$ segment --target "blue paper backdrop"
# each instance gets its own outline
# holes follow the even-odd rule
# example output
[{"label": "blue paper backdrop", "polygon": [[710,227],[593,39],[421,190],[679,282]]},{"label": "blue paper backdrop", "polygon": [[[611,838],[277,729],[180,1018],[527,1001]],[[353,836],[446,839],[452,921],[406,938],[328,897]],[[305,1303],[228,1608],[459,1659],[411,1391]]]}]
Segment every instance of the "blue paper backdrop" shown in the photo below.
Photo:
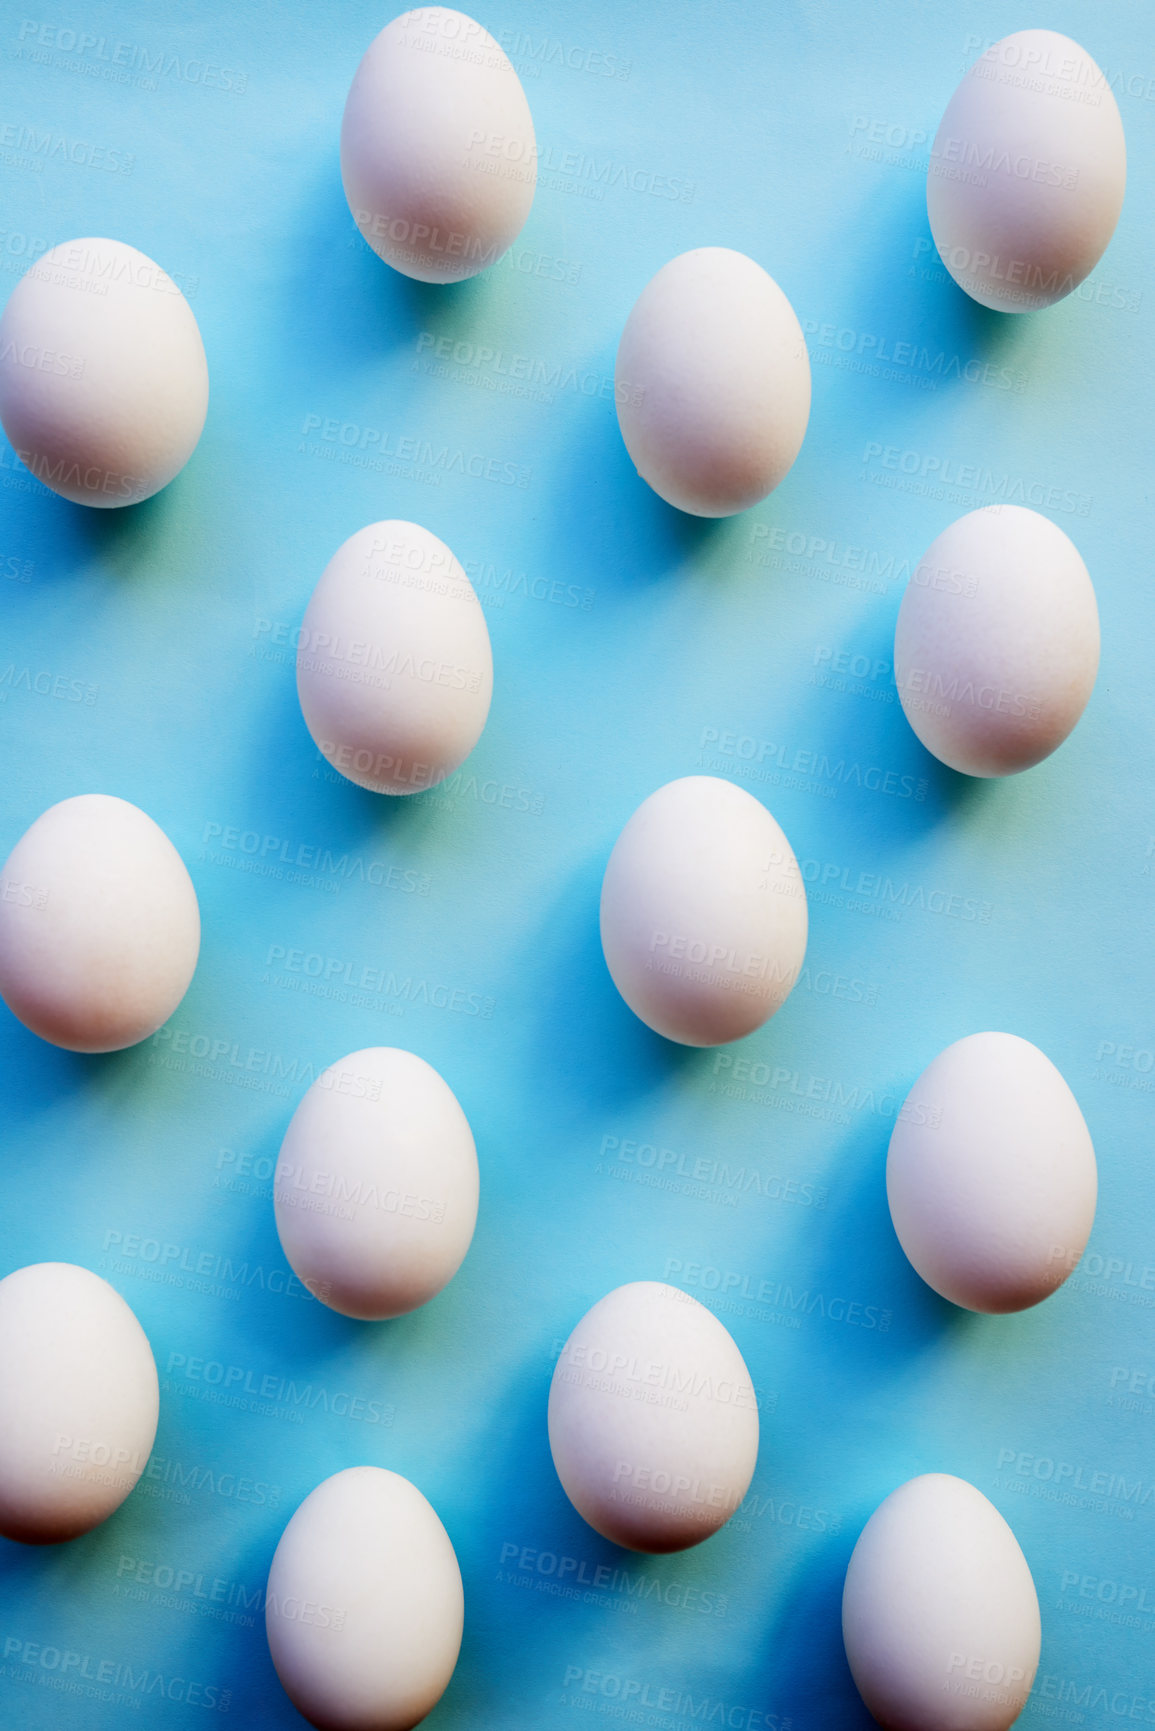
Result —
[{"label": "blue paper backdrop", "polygon": [[[187,290],[209,353],[213,395],[202,444],[177,482],[138,509],[90,514],[46,492],[0,447],[2,849],[54,800],[97,789],[139,802],[182,850],[200,895],[205,939],[194,986],[165,1031],[136,1050],[88,1060],[52,1049],[0,1013],[4,1102],[0,1270],[55,1257],[102,1271],[133,1305],[153,1343],[165,1390],[154,1459],[138,1490],[101,1530],[56,1550],[0,1545],[0,1722],[17,1727],[196,1725],[218,1711],[270,1728],[299,1724],[266,1655],[259,1595],[284,1520],[318,1480],[350,1463],[382,1463],[414,1478],[447,1523],[467,1584],[462,1660],[430,1726],[566,1731],[594,1712],[675,1731],[697,1724],[837,1731],[867,1723],[840,1648],[840,1578],[863,1520],[899,1481],[934,1468],[970,1478],[1012,1521],[1036,1579],[1044,1617],[1043,1663],[1024,1725],[1155,1719],[1155,1426],[1152,928],[1151,467],[1154,62],[1146,7],[1053,0],[1043,18],[997,0],[641,5],[500,1],[480,14],[522,71],[543,154],[535,208],[508,260],[471,284],[433,290],[391,274],[356,236],[339,184],[338,121],[357,59],[387,16],[372,7],[70,2],[2,17],[3,294],[46,244],[86,234],[125,238],[159,260]],[[1084,1267],[1051,1302],[1017,1317],[977,1318],[939,1302],[906,1265],[889,1223],[882,1175],[892,1115],[919,1070],[950,1040],[989,1026],[1026,1035],[1057,1062],[1083,1106],[1100,1158],[1101,1206]],[[719,1536],[684,1556],[641,1560],[600,1541],[571,1510],[552,1472],[543,1417],[554,1355],[586,1306],[617,1283],[667,1277],[710,1304],[735,1335],[762,1396],[762,1449],[749,1503]],[[973,785],[927,756],[901,717],[888,664],[896,609],[913,561],[960,511],[1003,496],[1042,501],[1086,557],[1102,608],[1103,670],[1083,723],[1056,756],[1020,779]],[[926,144],[963,69],[987,41],[1039,21],[1084,38],[1119,93],[1133,173],[1119,230],[1090,284],[1046,314],[1004,319],[965,300],[934,261],[924,206]],[[634,1020],[611,988],[597,939],[599,877],[620,824],[655,786],[701,767],[738,779],[772,807],[804,865],[812,899],[808,972],[777,1019],[719,1054],[671,1048]],[[459,1277],[424,1311],[388,1325],[356,1325],[286,1287],[268,1182],[281,1135],[308,1076],[349,1049],[403,1043],[443,1071],[474,1124],[483,1178],[477,1237]],[[296,706],[290,637],[325,561],[352,530],[389,515],[423,521],[457,551],[486,602],[497,676],[490,724],[464,771],[442,790],[391,805],[323,768]],[[617,336],[637,292],[668,257],[702,243],[745,249],[785,287],[807,329],[815,374],[811,429],[793,473],[764,506],[716,525],[679,517],[638,482],[619,439],[610,389]],[[345,980],[382,970],[362,997]]]}]

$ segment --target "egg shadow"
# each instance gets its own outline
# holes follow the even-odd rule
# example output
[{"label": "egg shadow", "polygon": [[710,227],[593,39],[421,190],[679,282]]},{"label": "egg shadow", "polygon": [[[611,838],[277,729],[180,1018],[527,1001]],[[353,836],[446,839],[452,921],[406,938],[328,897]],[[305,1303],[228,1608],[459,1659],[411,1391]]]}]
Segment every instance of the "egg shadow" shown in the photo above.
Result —
[{"label": "egg shadow", "polygon": [[978,1320],[942,1298],[912,1269],[895,1232],[887,1200],[885,1172],[890,1126],[868,1113],[867,1121],[851,1128],[839,1143],[836,1162],[827,1173],[832,1193],[805,1277],[808,1288],[823,1294],[860,1297],[864,1309],[873,1308],[878,1320],[869,1333],[870,1351],[863,1351],[865,1330],[842,1321],[815,1316],[812,1327],[820,1340],[822,1359],[836,1371],[837,1406],[831,1417],[843,1415],[847,1398],[853,1403],[857,1392],[876,1403],[882,1399],[880,1378],[903,1376],[919,1360],[940,1352],[947,1337],[967,1332]]},{"label": "egg shadow", "polygon": [[[59,584],[78,579],[82,569],[98,561],[102,575],[124,586],[171,590],[173,582],[172,546],[186,542],[211,515],[208,497],[213,462],[210,453],[198,447],[182,470],[160,490],[140,502],[107,507],[84,505],[64,498],[28,474],[29,490],[22,493],[20,505],[8,511],[10,524],[19,518],[19,546],[35,567],[34,581]],[[13,454],[12,467],[23,468]],[[203,442],[211,431],[207,424]]]},{"label": "egg shadow", "polygon": [[122,1054],[92,1055],[74,1053],[41,1038],[28,1029],[5,1003],[0,1002],[0,1066],[8,1076],[20,1076],[21,1088],[10,1092],[5,1099],[4,1131],[10,1132],[19,1125],[34,1118],[46,1106],[85,1090],[110,1056],[117,1061]]},{"label": "egg shadow", "polygon": [[846,1657],[841,1630],[841,1603],[846,1571],[858,1532],[829,1537],[792,1573],[785,1603],[764,1638],[770,1679],[767,1688],[780,1723],[798,1724],[808,1731],[868,1731],[877,1724],[858,1695]]},{"label": "egg shadow", "polygon": [[306,835],[323,835],[330,843],[329,852],[339,855],[342,849],[390,841],[401,847],[407,835],[451,834],[450,814],[438,810],[437,790],[399,795],[379,794],[347,778],[326,761],[310,735],[298,699],[295,678],[289,677],[269,689],[257,730],[241,762],[245,771],[244,804],[249,828],[303,840]]},{"label": "egg shadow", "polygon": [[[44,1203],[22,1242],[20,1266],[39,1260],[75,1260],[88,1267],[95,1253],[91,1222],[100,1219],[110,1172],[136,1168],[148,1177],[151,1166],[147,1136],[142,1136],[133,1155],[113,1133],[119,1113],[129,1112],[137,1127],[151,1123],[158,1101],[179,1101],[181,1084],[188,1079],[147,1066],[147,1042],[106,1054],[77,1054],[34,1036],[4,1005],[0,1005],[0,1063],[20,1079],[20,1090],[10,1092],[6,1102],[5,1134],[0,1143],[0,1167],[33,1161]],[[66,1114],[79,1113],[88,1131],[80,1136],[62,1134]]]},{"label": "egg shadow", "polygon": [[[861,205],[857,239],[839,235],[839,248],[853,248],[856,292],[848,312],[856,328],[889,343],[907,341],[927,350],[932,363],[924,375],[935,380],[935,390],[915,390],[913,401],[926,398],[928,408],[943,392],[985,388],[965,377],[965,364],[971,357],[1002,366],[1012,366],[1030,344],[1029,329],[1020,314],[996,312],[973,299],[955,281],[942,262],[930,232],[924,174],[908,175],[903,185],[881,186]],[[911,370],[906,363],[883,361],[898,371]],[[933,365],[933,356],[944,356],[941,370]],[[872,343],[864,353],[871,358],[879,346]],[[998,388],[998,394],[1005,397],[1010,387]],[[959,366],[950,366],[951,357],[958,357]]]},{"label": "egg shadow", "polygon": [[[623,441],[616,417],[600,413],[598,403],[587,403],[572,422],[566,439],[564,469],[552,488],[546,522],[547,544],[580,547],[588,564],[590,586],[597,590],[599,601],[620,591],[628,595],[680,572],[686,565],[711,557],[714,549],[726,544],[740,518],[703,518],[681,511],[664,501],[637,473]],[[588,356],[583,364],[597,366]]]},{"label": "egg shadow", "polygon": [[416,390],[420,372],[416,343],[420,334],[451,334],[458,339],[483,332],[502,319],[518,279],[497,265],[456,282],[428,283],[410,277],[381,258],[358,231],[343,193],[338,152],[333,149],[302,199],[293,250],[283,274],[282,314],[277,335],[278,349],[300,385],[325,391],[330,399],[334,382],[412,347]]},{"label": "egg shadow", "polygon": [[[501,1703],[530,1650],[540,1672],[555,1680],[572,1659],[575,1631],[590,1634],[589,1612],[576,1626],[577,1607],[567,1605],[565,1589],[571,1582],[587,1603],[604,1593],[604,1614],[613,1619],[623,1596],[638,1600],[638,1616],[629,1622],[631,1649],[643,1646],[647,1583],[666,1583],[672,1571],[688,1585],[725,1593],[727,1580],[712,1539],[679,1554],[650,1555],[623,1548],[602,1537],[582,1519],[565,1494],[554,1466],[548,1440],[547,1413],[552,1364],[544,1350],[536,1367],[516,1367],[491,1409],[498,1416],[477,1447],[490,1472],[484,1498],[469,1511],[459,1551],[469,1604],[470,1579],[502,1576],[503,1597],[478,1595],[477,1627],[468,1632],[459,1674],[446,1697],[447,1725],[501,1721]],[[477,1713],[478,1705],[494,1707],[493,1716]],[[551,1327],[547,1316],[541,1332]]]},{"label": "egg shadow", "polygon": [[[654,1092],[692,1065],[698,1053],[658,1035],[637,1017],[621,997],[609,973],[600,939],[599,902],[607,854],[592,855],[571,873],[553,898],[548,915],[524,940],[510,971],[537,981],[533,1002],[524,1004],[529,1029],[533,1070],[573,1134],[576,1124]],[[590,1077],[597,1077],[596,1096],[591,1090]]]},{"label": "egg shadow", "polygon": [[[799,834],[811,833],[805,850],[812,855],[817,847],[833,849],[832,858],[840,858],[847,838],[889,850],[918,846],[930,832],[987,816],[999,793],[989,780],[954,771],[926,749],[911,726],[899,700],[893,673],[894,635],[901,596],[891,596],[865,612],[854,626],[854,654],[886,672],[877,679],[838,674],[832,663],[823,669],[827,684],[815,678],[793,684],[788,720],[781,714],[781,693],[769,690],[764,716],[753,715],[753,726],[767,738],[783,737],[818,740],[829,766],[843,765],[835,799],[805,801],[806,820],[794,822]],[[872,788],[866,779],[873,774],[876,785]],[[890,702],[875,694],[889,692]]]}]

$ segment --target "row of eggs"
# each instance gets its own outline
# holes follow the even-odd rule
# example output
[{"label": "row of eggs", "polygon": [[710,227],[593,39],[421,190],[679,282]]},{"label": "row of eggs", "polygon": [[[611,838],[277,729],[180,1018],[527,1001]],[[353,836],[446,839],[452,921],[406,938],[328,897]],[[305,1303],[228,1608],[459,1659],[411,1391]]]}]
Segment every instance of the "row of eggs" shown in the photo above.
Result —
[{"label": "row of eggs", "polygon": [[[81,239],[52,248],[21,278],[0,319],[0,418],[17,452],[43,482],[74,501],[111,507],[150,497],[183,467],[199,439],[208,407],[208,373],[197,322],[175,282],[140,251],[113,240]],[[991,507],[953,523],[928,550],[899,610],[894,667],[901,702],[920,740],[949,766],[982,777],[1016,772],[1054,751],[1083,711],[1098,668],[1099,634],[1094,592],[1079,553],[1057,527],[1030,510]],[[932,153],[927,200],[941,255],[967,289],[992,306],[1032,306],[1078,285],[1106,246],[1121,206],[1126,161],[1119,114],[1102,74],[1079,46],[1052,32],[1026,31],[998,42],[972,66],[948,108]],[[424,8],[395,19],[370,45],[349,93],[342,133],[342,170],[350,206],[365,238],[392,265],[426,281],[460,280],[491,264],[518,234],[532,200],[537,149],[523,90],[501,49],[476,22],[445,8]],[[799,322],[780,287],[751,259],[724,247],[704,247],[670,260],[647,285],[628,318],[619,345],[614,388],[623,438],[639,472],[670,504],[702,516],[724,516],[757,503],[778,485],[799,453],[810,412],[810,366]],[[384,793],[410,792],[442,779],[474,746],[487,717],[493,677],[488,635],[465,573],[437,537],[413,525],[377,524],[350,538],[332,559],[310,603],[297,670],[302,709],[321,750],[350,778]],[[367,573],[396,586],[390,592],[359,580]],[[1002,281],[993,297],[984,270]]]},{"label": "row of eggs", "polygon": [[[1090,1232],[1097,1192],[1094,1154],[1079,1108],[1058,1071],[1036,1047],[1014,1035],[985,1033],[957,1041],[927,1067],[901,1109],[891,1141],[886,1182],[896,1231],[914,1266],[943,1295],[973,1308],[1004,1312],[1037,1302],[1075,1266]],[[640,805],[614,846],[603,879],[600,932],[609,971],[625,1001],[650,1027],[680,1043],[704,1047],[739,1038],[762,1024],[782,1003],[802,970],[807,934],[806,890],[790,844],[770,813],[744,790],[719,778],[695,776],[665,785]],[[454,1095],[434,1070],[411,1054],[372,1047],[331,1065],[306,1094],[286,1137],[276,1187],[277,1223],[286,1255],[301,1278],[337,1309],[366,1319],[402,1314],[439,1291],[460,1264],[474,1231],[478,1182],[472,1135]],[[200,923],[195,889],[177,850],[153,819],[126,800],[83,794],[51,807],[24,833],[0,872],[0,996],[34,1033],[68,1049],[93,1052],[121,1049],[153,1034],[174,1011],[192,979],[199,951]],[[424,1199],[422,1218],[368,1212],[353,1225],[322,1200],[326,1184]]]},{"label": "row of eggs", "polygon": [[[194,315],[173,280],[146,256],[121,242],[86,238],[56,246],[33,265],[12,294],[0,324],[0,418],[17,452],[44,482],[76,502],[108,507],[136,502],[164,487],[186,463],[201,435],[208,404],[208,367]],[[1117,105],[1102,72],[1078,44],[1054,32],[1029,29],[997,42],[970,68],[948,106],[931,152],[927,191],[930,225],[941,256],[960,286],[986,306],[1016,311],[1049,304],[1078,287],[1100,257],[1116,226],[1126,184],[1125,144]],[[447,8],[430,6],[397,17],[369,46],[350,88],[342,124],[341,163],[346,196],[358,228],[373,249],[396,269],[425,282],[459,281],[497,262],[528,217],[536,182],[537,142],[523,89],[500,45],[474,20]],[[650,281],[629,315],[618,350],[615,393],[623,437],[638,471],[665,500],[688,512],[715,518],[744,509],[772,492],[795,461],[811,408],[809,360],[798,320],[780,287],[751,259],[725,248],[708,246],[674,258]]]},{"label": "row of eggs", "polygon": [[[1092,581],[1073,542],[1051,521],[1025,506],[990,506],[969,513],[940,533],[917,566],[899,607],[894,646],[895,681],[904,711],[920,741],[951,768],[984,778],[1020,772],[1047,757],[1068,735],[1086,707],[1099,666],[1099,620]],[[431,788],[453,771],[476,745],[488,716],[493,686],[492,651],[480,601],[458,559],[433,533],[411,522],[391,520],[370,524],[346,540],[327,565],[309,601],[297,642],[297,687],[305,723],[325,759],[344,776],[377,793],[399,795]]]},{"label": "row of eggs", "polygon": [[[18,283],[0,321],[0,419],[19,453],[46,484],[78,503],[115,507],[150,497],[180,472],[200,438],[209,402],[207,363],[196,320],[175,282],[152,260],[124,242],[84,237],[47,250]],[[1126,151],[1119,111],[1103,72],[1077,43],[1053,31],[1027,29],[996,42],[971,66],[948,105],[930,153],[926,202],[939,255],[962,288],[986,306],[1014,312],[1050,304],[1077,288],[1101,256],[1116,227],[1125,189]],[[482,25],[460,13],[437,5],[402,14],[377,35],[353,77],[341,128],[341,167],[346,197],[358,228],[375,252],[402,273],[427,282],[461,281],[496,263],[525,225],[536,185],[537,144],[525,94],[508,58]],[[754,261],[725,247],[704,247],[670,260],[647,285],[627,320],[619,346],[614,384],[623,438],[639,472],[662,497],[685,511],[708,517],[728,516],[764,498],[793,466],[811,409],[809,362],[798,319],[782,290]]]},{"label": "row of eggs", "polygon": [[[758,1401],[745,1364],[725,1326],[692,1296],[661,1282],[641,1281],[616,1288],[587,1311],[562,1348],[548,1395],[548,1435],[558,1478],[575,1509],[601,1536],[635,1551],[666,1554],[697,1544],[721,1528],[749,1493],[759,1445]],[[462,1577],[452,1543],[433,1507],[409,1479],[376,1465],[338,1471],[305,1496],[276,1545],[265,1593],[266,1634],[274,1666],[293,1704],[322,1731],[408,1731],[440,1700],[457,1662],[465,1616]],[[884,1725],[942,1724],[942,1695],[958,1688],[952,1731],[1005,1731],[1024,1705],[1038,1664],[1041,1634],[1038,1603],[1027,1562],[1003,1517],[973,1485],[947,1474],[925,1474],[892,1491],[867,1522],[850,1559],[843,1594],[843,1635],[849,1666],[865,1703]],[[159,1408],[157,1370],[147,1338],[127,1303],[101,1277],[73,1264],[40,1262],[0,1280],[0,1373],[10,1417],[0,1436],[0,1533],[28,1543],[53,1543],[89,1531],[117,1509],[138,1481],[154,1442]]]}]

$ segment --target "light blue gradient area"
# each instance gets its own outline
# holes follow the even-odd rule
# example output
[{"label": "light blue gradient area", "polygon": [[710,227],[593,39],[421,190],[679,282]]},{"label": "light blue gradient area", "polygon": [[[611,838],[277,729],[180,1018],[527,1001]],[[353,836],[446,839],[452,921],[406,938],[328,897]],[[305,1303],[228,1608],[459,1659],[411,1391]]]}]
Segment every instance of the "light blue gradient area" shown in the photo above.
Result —
[{"label": "light blue gradient area", "polygon": [[[1113,1725],[1155,1694],[1155,1360],[1151,656],[1152,148],[1155,72],[1144,5],[882,4],[497,4],[481,20],[516,51],[545,159],[534,209],[511,261],[463,287],[431,290],[392,275],[357,237],[340,190],[337,141],[343,94],[384,14],[366,6],[75,4],[2,18],[4,294],[27,263],[27,242],[107,234],[136,244],[187,283],[209,356],[213,398],[199,451],[166,493],[133,511],[85,513],[28,481],[3,446],[2,850],[52,801],[93,789],[129,797],[160,821],[190,864],[205,924],[199,973],[160,1043],[94,1060],[54,1051],[0,1015],[5,1100],[0,1269],[58,1257],[105,1272],[139,1314],[166,1383],[152,1475],[100,1531],[54,1551],[0,1546],[0,1721],[19,1727],[197,1726],[229,1690],[229,1717],[262,1728],[301,1723],[276,1684],[255,1599],[286,1516],[323,1476],[366,1461],[411,1475],[445,1519],[466,1578],[467,1624],[459,1669],[430,1726],[565,1731],[602,1722],[839,1730],[868,1723],[841,1653],[838,1594],[850,1547],[876,1502],[913,1473],[945,1469],[975,1482],[1012,1521],[1037,1582],[1045,1626],[1039,1685],[1022,1723]],[[1083,722],[1057,755],[1020,779],[976,785],[938,766],[906,727],[885,666],[905,575],[938,531],[970,504],[933,483],[951,464],[1047,490],[1093,574],[1103,621],[1102,673]],[[991,1027],[1035,1040],[1069,1078],[1097,1143],[1102,1187],[1087,1276],[1020,1317],[976,1318],[937,1300],[906,1264],[889,1223],[882,1176],[892,1114],[918,1072],[949,1041]],[[544,1411],[555,1352],[582,1312],[618,1282],[667,1276],[716,1307],[765,1395],[752,1501],[719,1536],[681,1558],[635,1559],[596,1538],[567,1504],[550,1466]],[[698,769],[705,752],[770,805],[811,877],[809,975],[771,1025],[723,1054],[673,1049],[633,1020],[608,981],[596,935],[599,879],[621,823],[655,786]],[[394,1324],[358,1325],[285,1291],[267,1177],[308,1069],[374,1042],[408,1045],[443,1071],[475,1127],[483,1178],[478,1235],[459,1277],[424,1311]],[[934,268],[924,206],[925,142],[980,42],[1040,22],[1080,37],[1118,85],[1133,174],[1120,227],[1088,290],[1035,317],[988,315]],[[370,520],[422,521],[465,561],[486,600],[497,678],[486,735],[452,789],[389,805],[323,772],[297,710],[289,634],[336,545]],[[814,410],[801,458],[772,500],[734,521],[703,525],[667,509],[633,474],[609,396],[617,337],[634,297],[665,259],[702,243],[747,250],[782,284],[812,335]],[[41,1650],[79,1655],[65,1677],[132,1674],[126,1700],[62,1691]],[[445,452],[422,476],[345,460],[364,450]],[[816,677],[842,653],[870,666],[841,689]],[[367,967],[395,977],[388,1002],[347,988]],[[130,172],[69,160],[72,144],[133,158]],[[32,169],[21,127],[69,144]],[[42,693],[43,673],[77,681],[91,703]],[[105,46],[34,47],[57,29]],[[917,453],[913,479],[869,452]],[[887,377],[897,343],[925,357]],[[441,375],[424,369],[440,338],[452,339]]]}]

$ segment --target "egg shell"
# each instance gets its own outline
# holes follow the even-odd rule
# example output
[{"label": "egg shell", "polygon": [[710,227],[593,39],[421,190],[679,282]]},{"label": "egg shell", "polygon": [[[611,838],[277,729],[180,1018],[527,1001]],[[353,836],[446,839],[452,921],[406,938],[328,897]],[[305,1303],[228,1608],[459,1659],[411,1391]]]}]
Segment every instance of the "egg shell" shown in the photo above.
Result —
[{"label": "egg shell", "polygon": [[870,1713],[890,1731],[1006,1731],[1024,1707],[1038,1666],[1041,1635],[1038,1602],[1030,1570],[1011,1529],[993,1505],[972,1484],[951,1475],[934,1473],[913,1478],[886,1497],[868,1521],[851,1556],[844,1588],[842,1612],[844,1644],[855,1683]]},{"label": "egg shell", "polygon": [[415,793],[438,784],[460,764],[478,742],[489,711],[493,681],[491,645],[482,607],[468,577],[448,547],[429,531],[409,522],[390,520],[369,525],[346,540],[327,565],[308,604],[298,644],[297,684],[302,713],[313,739],[328,762],[356,785],[391,795]]},{"label": "egg shell", "polygon": [[446,7],[421,7],[397,17],[374,39],[359,65],[346,102],[341,133],[341,167],[346,198],[362,236],[383,260],[408,276],[429,283],[451,282],[474,276],[497,261],[522,229],[533,201],[537,171],[537,149],[531,112],[518,76],[497,41],[474,19]]},{"label": "egg shell", "polygon": [[755,505],[780,484],[798,456],[808,424],[811,395],[810,365],[803,334],[790,302],[775,281],[750,257],[727,248],[703,247],[677,256],[659,270],[638,297],[622,333],[615,367],[615,402],[624,443],[639,474],[669,505],[705,518],[725,517]]},{"label": "egg shell", "polygon": [[39,480],[66,499],[89,506],[114,507],[138,502],[160,491],[186,464],[200,439],[208,408],[208,374],[205,352],[195,317],[176,283],[150,257],[121,241],[84,237],[52,248],[32,265],[14,289],[0,318],[0,420],[17,454]]},{"label": "egg shell", "polygon": [[179,854],[159,826],[135,805],[113,796],[90,794],[66,799],[45,811],[17,842],[0,873],[0,995],[21,1021],[40,1037],[69,1050],[91,1053],[120,1050],[152,1035],[176,1009],[191,982],[199,953],[200,921],[195,890]]},{"label": "egg shell", "polygon": [[82,1266],[48,1261],[19,1269],[0,1280],[0,1534],[26,1543],[46,1544],[74,1538],[103,1522],[120,1506],[139,1480],[154,1443],[159,1409],[158,1374],[148,1341],[133,1311],[107,1282]]},{"label": "egg shell", "polygon": [[1015,1312],[1038,1303],[1059,1287],[1081,1259],[1093,1223],[1097,1197],[1097,1169],[1092,1141],[1076,1100],[1058,1070],[1036,1046],[1013,1034],[985,1032],[963,1038],[943,1050],[919,1076],[899,1113],[888,1149],[886,1180],[891,1214],[901,1245],[918,1274],[941,1295],[964,1308],[989,1313]]},{"label": "egg shell", "polygon": [[932,146],[927,181],[928,214],[936,247],[955,281],[974,299],[994,310],[1020,312],[1049,306],[1072,292],[1094,268],[1114,233],[1122,206],[1126,176],[1126,148],[1118,107],[1106,78],[1087,52],[1069,37],[1047,29],[1027,29],[994,42],[969,68],[950,100]]},{"label": "egg shell", "polygon": [[432,1506],[410,1480],[377,1466],[357,1466],[328,1477],[305,1498],[288,1523],[273,1556],[266,1592],[266,1630],[271,1656],[281,1682],[294,1705],[318,1731],[407,1731],[430,1712],[446,1689],[455,1668],[463,1630],[464,1601],[460,1571],[451,1541]]},{"label": "egg shell", "polygon": [[953,522],[927,549],[903,595],[896,624],[894,662],[897,689],[906,717],[925,747],[952,769],[987,778],[1018,773],[1043,760],[1063,742],[1084,712],[1097,676],[1100,643],[1098,610],[1092,582],[1076,547],[1057,525],[1029,508],[993,505],[969,513]]},{"label": "egg shell", "polygon": [[647,1025],[668,1038],[690,1046],[709,1046],[740,1038],[762,1025],[783,1004],[803,967],[808,927],[805,887],[792,849],[774,818],[748,792],[721,778],[694,776],[670,782],[645,799],[625,825],[611,853],[603,881],[600,912],[601,940],[609,972],[626,1003]]},{"label": "egg shell", "polygon": [[548,1409],[548,1432],[554,1463],[566,1495],[583,1518],[605,1538],[639,1552],[666,1553],[697,1545],[722,1527],[745,1497],[755,1468],[759,1438],[757,1401],[747,1368],[733,1339],[716,1317],[690,1295],[663,1283],[642,1280],[613,1289],[585,1314],[566,1342],[552,1377]]},{"label": "egg shell", "polygon": [[323,1071],[302,1098],[284,1138],[274,1178],[275,1220],[285,1254],[296,1275],[323,1303],[346,1315],[363,1319],[393,1318],[426,1303],[453,1277],[469,1248],[477,1217],[479,1180],[475,1145],[467,1119],[451,1089],[434,1068],[410,1051],[377,1047],[354,1052]]}]

